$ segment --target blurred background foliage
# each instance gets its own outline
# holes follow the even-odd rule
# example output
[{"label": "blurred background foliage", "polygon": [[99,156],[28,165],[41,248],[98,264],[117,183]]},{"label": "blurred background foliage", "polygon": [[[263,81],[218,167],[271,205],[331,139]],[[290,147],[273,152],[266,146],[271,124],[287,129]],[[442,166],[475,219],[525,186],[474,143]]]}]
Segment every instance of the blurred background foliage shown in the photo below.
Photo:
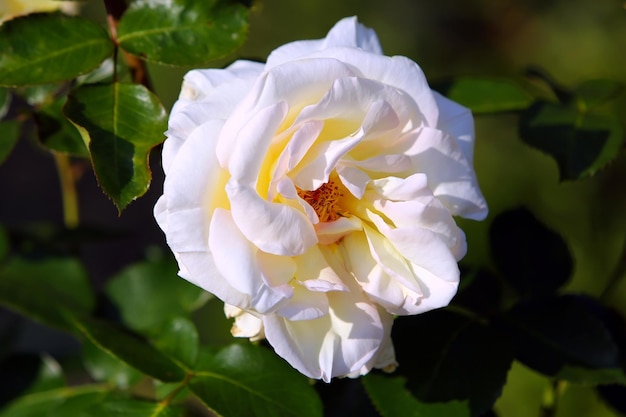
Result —
[{"label": "blurred background foliage", "polygon": [[[572,88],[584,80],[610,78],[626,84],[626,3],[622,0],[462,0],[342,0],[256,0],[252,7],[248,42],[235,55],[214,63],[217,68],[241,57],[262,60],[276,47],[292,40],[322,37],[337,20],[348,15],[357,15],[362,23],[376,30],[386,55],[405,55],[419,63],[433,86],[444,85],[450,78],[462,75],[499,76],[516,79],[530,91],[546,90],[542,84],[525,76],[528,67],[544,69],[558,84]],[[477,115],[475,164],[479,182],[490,207],[490,216],[485,222],[459,221],[468,236],[469,252],[463,261],[464,265],[490,265],[488,230],[495,216],[508,209],[524,205],[541,221],[564,237],[574,256],[575,270],[566,290],[601,297],[604,302],[626,314],[626,281],[604,294],[611,275],[622,255],[626,234],[626,157],[624,153],[594,177],[577,181],[560,181],[558,167],[552,158],[522,143],[517,130],[519,115]],[[91,277],[101,289],[105,280],[129,263],[142,259],[151,245],[164,246],[164,239],[149,213],[161,191],[162,181],[158,152],[154,152],[152,160],[153,182],[147,195],[133,204],[118,218],[114,207],[98,189],[92,174],[87,169],[78,185],[81,220],[85,225],[95,225],[111,234],[110,241],[83,245],[81,250]],[[61,222],[62,211],[53,159],[48,155],[21,140],[14,152],[0,168],[0,222],[10,229],[31,229],[33,222]],[[498,415],[504,417],[536,417],[545,400],[544,395],[551,383],[549,379],[515,362],[502,395],[496,404]],[[569,385],[563,388],[557,416],[600,417],[614,415],[589,387]],[[148,64],[153,87],[168,111],[176,99],[184,73],[190,69]],[[229,341],[228,323],[222,316],[218,303],[211,303],[195,314],[202,338]],[[14,348],[28,350],[45,340],[52,354],[73,348],[51,330],[37,327],[35,331],[23,331]],[[105,15],[102,2],[90,0],[83,7],[83,15],[101,21]],[[27,245],[52,231],[40,227],[16,244]],[[621,121],[626,120],[626,94],[614,104]],[[0,316],[5,324],[16,318]]]}]

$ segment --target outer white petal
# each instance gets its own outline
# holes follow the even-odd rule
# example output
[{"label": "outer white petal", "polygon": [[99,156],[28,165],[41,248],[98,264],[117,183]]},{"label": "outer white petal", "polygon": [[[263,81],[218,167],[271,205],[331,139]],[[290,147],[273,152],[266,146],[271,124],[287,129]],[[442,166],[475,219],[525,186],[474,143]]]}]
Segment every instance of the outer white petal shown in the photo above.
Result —
[{"label": "outer white petal", "polygon": [[219,190],[219,186],[224,180],[225,173],[216,162],[215,147],[222,123],[218,121],[213,121],[205,124],[196,130],[183,145],[172,162],[169,172],[164,183],[164,194],[165,208],[160,209],[168,211],[167,241],[174,252],[199,251],[208,249],[208,233],[211,205],[225,197],[224,190]]},{"label": "outer white petal", "polygon": [[[224,69],[214,69],[192,70],[187,73],[184,77],[179,99],[186,102],[200,102],[212,100],[221,95],[217,88],[225,84],[230,88],[232,88],[244,80],[252,80],[259,76],[265,66],[264,64],[251,61],[239,60]],[[219,97],[219,99],[227,99],[230,97]]]},{"label": "outer white petal", "polygon": [[298,41],[289,43],[278,48],[271,53],[267,60],[267,66],[270,68],[288,61],[296,60],[316,51],[323,50],[330,47],[341,46],[357,48],[376,54],[382,54],[382,49],[375,32],[371,29],[364,26],[359,23],[356,17],[349,17],[341,20],[332,28],[324,39]]},{"label": "outer white petal", "polygon": [[320,379],[329,382],[332,377],[348,375],[361,370],[373,362],[385,335],[384,326],[376,308],[352,292],[327,293],[330,304],[329,314],[313,320],[291,321],[274,314],[263,316],[266,337],[277,353],[302,373],[312,378]]},{"label": "outer white petal", "polygon": [[427,173],[429,186],[433,191],[434,195],[455,215],[477,220],[485,219],[488,211],[486,202],[479,188],[474,170],[470,162],[456,140],[451,136],[437,129],[423,128],[412,150],[414,167],[416,172]]},{"label": "outer white petal", "polygon": [[385,332],[385,335],[374,360],[359,370],[348,375],[348,377],[355,378],[368,373],[373,368],[381,369],[386,372],[392,372],[397,368],[398,364],[395,357],[395,352],[392,339],[391,338],[391,330],[393,322],[393,316],[387,312],[380,308],[378,309]]},{"label": "outer white petal", "polygon": [[437,128],[453,136],[457,141],[460,147],[464,153],[468,161],[473,162],[474,142],[474,121],[471,111],[467,108],[443,96],[437,92],[433,91],[434,96],[440,111]]},{"label": "outer white petal", "polygon": [[228,68],[245,66],[247,69],[239,68],[231,70],[195,70],[188,72],[184,79],[180,98],[174,105],[170,114],[166,135],[168,139],[165,143],[162,156],[164,169],[167,174],[171,162],[182,144],[195,129],[208,121],[226,119],[249,90],[260,71],[259,64],[251,63],[248,67],[248,61],[238,61]]},{"label": "outer white petal", "polygon": [[[239,231],[227,210],[217,208],[213,214],[209,239],[209,247],[213,255],[215,264],[219,272],[229,283],[232,287],[242,293],[250,295],[250,308],[263,314],[273,309],[279,304],[293,295],[293,291],[291,287],[285,284],[274,287],[266,283],[262,276],[263,272],[257,258],[258,249],[251,245]],[[246,308],[249,306],[238,306]]]}]

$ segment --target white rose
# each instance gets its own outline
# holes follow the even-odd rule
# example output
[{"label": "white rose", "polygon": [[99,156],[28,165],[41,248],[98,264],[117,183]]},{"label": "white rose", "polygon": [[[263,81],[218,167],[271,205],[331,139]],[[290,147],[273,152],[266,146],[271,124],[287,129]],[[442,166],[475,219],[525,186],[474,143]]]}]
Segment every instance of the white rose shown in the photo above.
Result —
[{"label": "white rose", "polygon": [[78,2],[74,1],[42,0],[0,0],[0,24],[5,21],[20,16],[40,12],[52,12],[58,10],[68,14],[76,14],[80,6]]},{"label": "white rose", "polygon": [[179,264],[181,276],[224,300],[228,317],[235,317],[233,335],[257,339],[265,337],[277,353],[303,374],[328,381],[334,376],[358,376],[375,368],[394,368],[395,360],[390,334],[393,315],[412,315],[447,305],[456,292],[459,276],[457,262],[466,252],[465,234],[456,226],[453,215],[482,220],[488,212],[472,167],[473,121],[470,111],[431,91],[419,66],[408,58],[383,56],[376,34],[358,23],[355,17],[338,22],[323,40],[291,42],[273,51],[265,64],[239,60],[225,69],[194,70],[186,74],[180,97],[173,108],[163,152],[164,193],[155,207],[155,215]]}]

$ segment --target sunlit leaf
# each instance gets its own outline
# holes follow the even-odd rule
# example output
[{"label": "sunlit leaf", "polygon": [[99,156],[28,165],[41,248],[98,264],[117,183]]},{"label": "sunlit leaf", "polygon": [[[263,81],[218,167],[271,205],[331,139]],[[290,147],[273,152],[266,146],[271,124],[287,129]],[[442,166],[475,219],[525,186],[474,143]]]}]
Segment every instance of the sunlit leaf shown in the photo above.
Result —
[{"label": "sunlit leaf", "polygon": [[150,150],[165,139],[162,133],[166,130],[167,118],[165,110],[157,97],[141,85],[112,83],[105,85],[89,85],[81,87],[71,93],[65,106],[64,113],[74,124],[78,126],[84,141],[88,143],[92,161],[98,182],[104,191],[114,202],[121,212],[129,203],[146,192],[150,183],[151,175],[148,159]]},{"label": "sunlit leaf", "polygon": [[49,83],[71,79],[96,67],[113,52],[113,44],[105,30],[96,24],[86,19],[53,13],[30,15],[13,19],[0,26],[0,69],[0,85],[14,86]]},{"label": "sunlit leaf", "polygon": [[130,53],[154,62],[176,65],[199,65],[227,55],[243,44],[247,33],[247,9],[241,5],[218,1],[196,0],[174,0],[170,1],[154,0],[140,0],[132,3],[121,19],[118,29],[118,39],[120,46]]},{"label": "sunlit leaf", "polygon": [[312,387],[303,376],[299,374],[272,352],[264,348],[248,344],[235,344],[220,351],[215,355],[208,354],[205,350],[199,361],[195,375],[190,384],[190,389],[210,408],[223,417],[322,417],[322,409],[320,401]]},{"label": "sunlit leaf", "polygon": [[470,417],[469,406],[465,403],[457,401],[452,401],[444,403],[424,403],[417,400],[405,387],[405,378],[400,376],[389,376],[372,373],[363,378],[362,381],[371,400],[380,414],[384,417]]},{"label": "sunlit leaf", "polygon": [[87,340],[83,342],[83,363],[90,376],[96,381],[101,382],[106,382],[120,389],[127,389],[139,381],[143,374],[90,342]]},{"label": "sunlit leaf", "polygon": [[200,307],[209,297],[207,293],[198,287],[181,278],[177,274],[178,269],[176,263],[171,259],[163,259],[156,261],[147,261],[132,265],[121,272],[107,283],[106,289],[107,293],[120,310],[124,322],[132,329],[143,332],[153,330],[171,319],[182,316],[187,316],[195,309]]},{"label": "sunlit leaf", "polygon": [[528,108],[533,102],[534,98],[512,80],[493,78],[461,77],[454,80],[446,95],[451,99],[469,108],[475,113],[490,113],[516,111]]},{"label": "sunlit leaf", "polygon": [[140,338],[123,330],[105,321],[84,317],[70,317],[69,319],[76,328],[94,344],[109,354],[131,366],[153,377],[166,382],[181,381],[185,376],[186,371],[161,352]]},{"label": "sunlit leaf", "polygon": [[59,328],[72,331],[63,312],[67,310],[82,314],[90,312],[94,305],[94,297],[84,268],[76,259],[50,259],[39,261],[28,261],[16,258],[10,260],[0,271],[0,303],[40,322]]},{"label": "sunlit leaf", "polygon": [[503,324],[514,342],[516,353],[516,358],[529,367],[545,375],[580,383],[597,383],[626,382],[626,378],[621,365],[620,351],[613,333],[605,320],[606,310],[596,301],[588,297],[567,295],[530,300],[516,305],[504,318]]},{"label": "sunlit leaf", "polygon": [[13,120],[9,120],[5,121],[0,121],[0,164],[4,162],[8,157],[20,136],[21,130],[21,123],[17,121]]},{"label": "sunlit leaf", "polygon": [[624,133],[620,124],[616,118],[608,114],[586,112],[572,105],[567,105],[539,102],[530,107],[524,114],[520,122],[520,136],[524,142],[552,156],[558,164],[561,180],[572,180],[591,176],[615,158],[620,150],[624,141]]},{"label": "sunlit leaf", "polygon": [[11,403],[8,407],[0,412],[0,417],[57,417],[80,416],[95,404],[101,402],[107,395],[109,391],[106,387],[98,386],[83,385],[83,386],[69,388],[69,387],[40,392],[24,396]]},{"label": "sunlit leaf", "polygon": [[40,142],[48,149],[53,151],[81,157],[89,158],[89,153],[85,143],[77,129],[62,113],[62,109],[66,101],[65,96],[60,99],[34,113],[34,117]]},{"label": "sunlit leaf", "polygon": [[513,359],[513,353],[507,337],[489,325],[485,324],[473,317],[443,309],[433,311],[416,316],[400,317],[395,320],[392,332],[397,359],[400,364],[397,372],[406,378],[406,388],[422,403],[447,403],[451,401],[458,401],[468,406],[471,416],[479,416],[491,408],[500,394]]},{"label": "sunlit leaf", "polygon": [[562,237],[541,223],[525,207],[500,213],[494,220],[490,229],[490,245],[493,258],[498,268],[505,279],[520,295],[525,296],[539,295],[553,293],[565,284],[570,279],[573,269],[573,259],[568,247]]},{"label": "sunlit leaf", "polygon": [[177,360],[190,367],[195,365],[198,352],[198,334],[195,325],[190,320],[180,317],[178,317],[163,324],[154,338],[154,343],[156,347],[169,356]]}]

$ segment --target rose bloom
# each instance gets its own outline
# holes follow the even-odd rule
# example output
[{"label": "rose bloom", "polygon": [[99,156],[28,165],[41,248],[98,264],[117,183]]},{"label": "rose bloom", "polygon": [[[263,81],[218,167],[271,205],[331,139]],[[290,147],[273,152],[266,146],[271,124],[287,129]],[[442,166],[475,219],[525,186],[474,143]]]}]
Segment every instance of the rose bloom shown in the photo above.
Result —
[{"label": "rose bloom", "polygon": [[0,0],[0,24],[3,22],[19,16],[40,12],[51,12],[59,10],[65,13],[72,14],[78,13],[79,3],[75,1],[40,0]]},{"label": "rose bloom", "polygon": [[431,90],[418,64],[403,56],[384,57],[375,33],[351,17],[339,21],[324,39],[293,42],[272,51],[265,64],[240,60],[224,69],[193,70],[185,76],[180,97],[173,107],[163,151],[164,192],[155,208],[155,215],[180,266],[180,276],[223,299],[227,316],[235,318],[232,334],[254,340],[266,338],[276,352],[304,375],[328,381],[335,376],[359,376],[374,368],[393,369],[396,364],[390,332],[394,315],[411,315],[448,305],[460,282],[457,262],[466,252],[466,240],[452,216],[483,220],[488,211],[472,168],[473,120],[470,111]]}]

